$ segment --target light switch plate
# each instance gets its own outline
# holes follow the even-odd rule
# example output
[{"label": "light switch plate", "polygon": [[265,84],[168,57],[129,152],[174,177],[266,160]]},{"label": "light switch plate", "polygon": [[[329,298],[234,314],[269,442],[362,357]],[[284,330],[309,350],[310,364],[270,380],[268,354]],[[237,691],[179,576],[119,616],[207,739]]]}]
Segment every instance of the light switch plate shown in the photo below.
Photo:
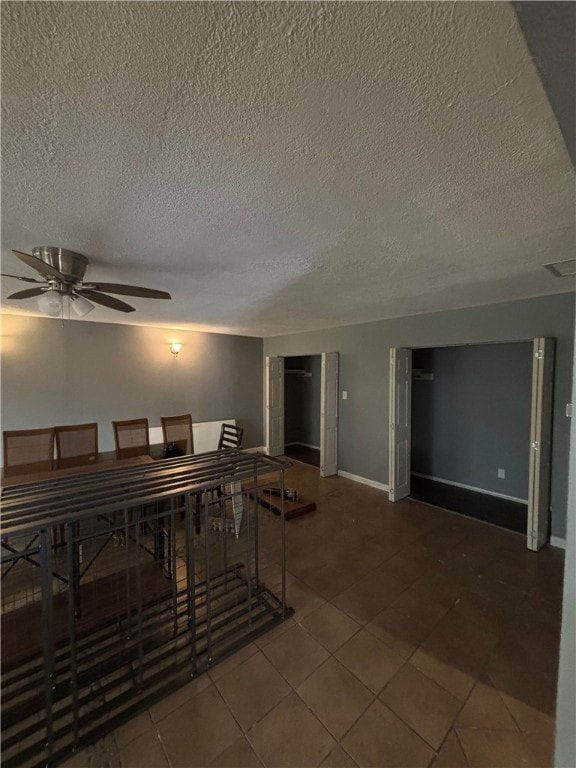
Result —
[{"label": "light switch plate", "polygon": [[348,395],[347,391],[342,391],[342,398],[343,400],[347,400],[348,399]]}]

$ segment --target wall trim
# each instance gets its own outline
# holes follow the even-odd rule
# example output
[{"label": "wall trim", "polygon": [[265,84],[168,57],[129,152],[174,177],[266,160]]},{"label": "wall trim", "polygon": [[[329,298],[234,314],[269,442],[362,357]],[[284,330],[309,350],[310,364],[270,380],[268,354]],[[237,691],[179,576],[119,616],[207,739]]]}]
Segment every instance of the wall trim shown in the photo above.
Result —
[{"label": "wall trim", "polygon": [[566,550],[567,543],[565,538],[558,537],[554,536],[550,536],[550,545],[554,547],[560,548]]},{"label": "wall trim", "polygon": [[295,442],[286,443],[285,442],[284,447],[298,446],[307,447],[313,449],[320,450],[320,446],[309,444],[304,443],[300,441]]},{"label": "wall trim", "polygon": [[524,504],[528,504],[528,500],[487,490],[448,480],[416,472],[411,472],[412,475],[423,478],[469,490],[504,499]]},{"label": "wall trim", "polygon": [[376,481],[354,474],[342,470],[338,470],[338,476],[373,487],[382,491],[389,492],[389,485]]},{"label": "wall trim", "polygon": [[259,446],[255,447],[241,449],[244,451],[250,453],[266,453],[266,447],[264,446]]}]

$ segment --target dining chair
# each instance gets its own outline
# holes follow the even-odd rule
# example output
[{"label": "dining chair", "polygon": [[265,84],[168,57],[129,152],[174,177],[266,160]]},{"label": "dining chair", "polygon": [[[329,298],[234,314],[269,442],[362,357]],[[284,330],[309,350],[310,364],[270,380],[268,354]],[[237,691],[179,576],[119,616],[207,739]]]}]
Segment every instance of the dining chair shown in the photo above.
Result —
[{"label": "dining chair", "polygon": [[[54,428],[6,431],[3,432],[3,473],[5,478],[29,474],[51,471],[54,466]],[[58,544],[63,533],[62,526],[52,528],[52,541],[54,545]],[[33,547],[40,534],[36,533],[27,542],[22,554],[24,559],[29,549]],[[3,536],[2,543],[2,548],[11,548],[8,540]],[[21,558],[17,557],[8,568],[9,571]],[[6,576],[6,570],[2,576]]]},{"label": "dining chair", "polygon": [[[229,423],[222,423],[220,436],[218,444],[218,450],[241,447],[243,435],[243,428]],[[231,488],[233,507],[239,506],[238,510],[234,509],[235,526],[236,534],[238,532],[241,521],[242,515],[241,503],[238,505],[237,497],[241,494],[241,484],[233,481]],[[217,499],[221,500],[225,495],[225,487],[219,484],[216,488]]]},{"label": "dining chair", "polygon": [[186,455],[193,454],[194,450],[192,419],[191,414],[184,414],[175,416],[161,417],[161,421],[163,434],[163,439],[166,447],[172,443],[176,444]]},{"label": "dining chair", "polygon": [[54,465],[54,428],[7,431],[3,431],[3,450],[4,476],[6,477],[52,470]]},{"label": "dining chair", "polygon": [[218,446],[218,450],[229,448],[240,448],[242,443],[243,433],[243,428],[238,426],[226,423],[222,423],[221,430]]},{"label": "dining chair", "polygon": [[[194,453],[193,431],[191,414],[184,414],[175,416],[161,417],[161,421],[163,434],[163,439],[166,447],[173,443],[177,445],[187,456]],[[202,506],[203,492],[199,491],[194,494],[195,498],[195,508],[193,513],[194,523],[196,533],[200,533],[201,529],[201,510]],[[177,497],[177,503],[184,507],[184,497]],[[183,510],[180,517],[184,516]]]},{"label": "dining chair", "polygon": [[98,423],[87,423],[83,424],[60,426],[55,427],[56,449],[57,453],[56,464],[57,469],[93,464],[99,461],[98,436]]},{"label": "dining chair", "polygon": [[149,455],[150,452],[148,418],[141,418],[132,420],[120,421],[112,421],[116,448],[116,459],[130,458],[142,455]]}]

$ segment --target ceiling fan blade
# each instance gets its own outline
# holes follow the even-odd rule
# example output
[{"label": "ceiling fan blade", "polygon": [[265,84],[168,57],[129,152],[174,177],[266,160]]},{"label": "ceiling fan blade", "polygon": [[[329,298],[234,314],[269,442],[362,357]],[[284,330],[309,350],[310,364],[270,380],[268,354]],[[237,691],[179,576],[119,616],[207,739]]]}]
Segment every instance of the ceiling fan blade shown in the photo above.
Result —
[{"label": "ceiling fan blade", "polygon": [[15,293],[8,296],[7,299],[24,299],[42,295],[42,294],[46,292],[44,288],[30,288]]},{"label": "ceiling fan blade", "polygon": [[22,281],[30,283],[41,283],[44,281],[37,280],[33,278],[20,276],[4,273],[0,273],[1,276],[13,278]]},{"label": "ceiling fan blade", "polygon": [[123,312],[132,312],[136,309],[126,303],[105,294],[90,290],[83,289],[78,291],[77,290],[78,295],[85,297],[98,304]]},{"label": "ceiling fan blade", "polygon": [[18,250],[13,250],[13,252],[18,258],[41,274],[50,276],[56,278],[62,282],[66,282],[66,278],[64,274],[42,260],[32,255],[17,251]]},{"label": "ceiling fan blade", "polygon": [[171,299],[170,293],[163,291],[135,286],[111,283],[90,283],[88,284],[90,289],[116,294],[154,299]]}]

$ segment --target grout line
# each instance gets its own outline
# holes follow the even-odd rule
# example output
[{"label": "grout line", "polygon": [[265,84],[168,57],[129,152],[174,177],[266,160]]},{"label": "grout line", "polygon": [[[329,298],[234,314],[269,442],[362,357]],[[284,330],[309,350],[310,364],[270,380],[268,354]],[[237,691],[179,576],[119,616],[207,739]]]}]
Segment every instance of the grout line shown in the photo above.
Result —
[{"label": "grout line", "polygon": [[456,728],[454,728],[454,732],[456,736],[459,745],[467,765],[467,766],[471,766],[468,760],[468,757]]},{"label": "grout line", "polygon": [[[332,737],[336,743],[353,761],[357,766],[356,762],[344,747],[342,741],[370,707],[377,699],[377,695],[369,688],[344,664],[336,657],[334,653],[330,653],[329,657],[316,668],[312,674],[318,670],[332,659],[345,670],[355,678],[372,697],[372,699],[369,703],[347,729],[340,738],[339,738],[329,730],[328,726],[324,724],[317,714],[313,711],[299,693],[297,689],[293,689],[296,694],[302,702],[323,727]],[[312,675],[309,675],[307,679]]]},{"label": "grout line", "polygon": [[[434,759],[437,755],[438,750],[426,740],[426,738],[416,731],[414,727],[404,720],[401,715],[394,710],[392,706],[383,701],[379,698],[380,694],[378,694],[377,699],[381,705],[387,709],[399,720],[421,741],[432,750],[434,754],[432,759]],[[403,667],[396,673],[397,675]]]},{"label": "grout line", "polygon": [[168,753],[156,724],[152,721],[156,730],[156,734],[159,741],[167,763],[169,768],[173,768],[173,764],[170,759]]},{"label": "grout line", "polygon": [[523,734],[527,733],[520,726],[520,724],[516,718],[514,714],[504,699],[501,694],[502,693],[495,685],[491,685],[497,693],[500,700],[503,704],[506,710],[509,714],[517,728],[519,733]]}]

